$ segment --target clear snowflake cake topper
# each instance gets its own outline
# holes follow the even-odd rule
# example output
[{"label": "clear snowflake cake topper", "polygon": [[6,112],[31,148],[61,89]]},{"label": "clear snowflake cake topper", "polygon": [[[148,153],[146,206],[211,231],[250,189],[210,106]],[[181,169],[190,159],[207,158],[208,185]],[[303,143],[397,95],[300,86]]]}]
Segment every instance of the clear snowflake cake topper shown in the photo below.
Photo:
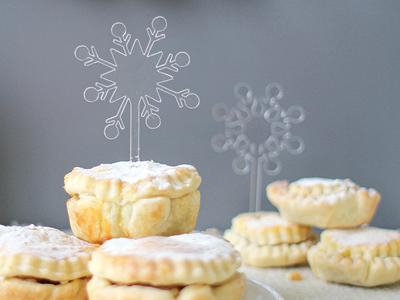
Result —
[{"label": "clear snowflake cake topper", "polygon": [[240,83],[235,86],[234,93],[239,102],[231,108],[222,103],[215,104],[212,110],[213,117],[217,122],[224,122],[225,132],[213,136],[211,140],[212,148],[219,153],[233,150],[236,155],[232,162],[233,171],[239,175],[250,174],[249,210],[256,211],[261,209],[262,198],[264,188],[263,183],[263,173],[272,176],[279,174],[282,166],[279,156],[283,151],[293,154],[298,154],[304,151],[304,143],[302,139],[292,134],[291,130],[294,125],[303,122],[305,118],[305,110],[300,106],[291,106],[286,109],[282,106],[283,92],[281,85],[274,83],[267,85],[265,91],[265,96],[259,97],[254,95],[252,89],[248,84]]},{"label": "clear snowflake cake topper", "polygon": [[[97,102],[107,102],[116,106],[116,113],[105,120],[104,135],[108,140],[113,140],[119,137],[120,131],[125,129],[124,115],[128,113],[130,143],[129,160],[135,159],[140,160],[140,139],[141,119],[144,119],[145,126],[149,129],[157,129],[161,124],[159,104],[163,101],[163,96],[168,95],[174,98],[178,107],[182,108],[195,109],[200,105],[200,99],[198,95],[187,88],[180,90],[176,90],[169,85],[175,78],[176,73],[190,64],[190,57],[188,53],[183,51],[165,54],[162,50],[156,50],[156,46],[162,40],[166,38],[167,20],[161,16],[153,18],[150,26],[146,28],[147,38],[145,42],[141,41],[128,32],[126,26],[120,22],[116,22],[111,26],[112,42],[114,46],[109,49],[110,58],[106,59],[100,56],[95,46],[80,45],[76,47],[74,54],[77,60],[81,61],[85,67],[100,65],[104,70],[100,75],[98,81],[84,90],[83,95],[85,101],[90,103]],[[136,138],[136,154],[133,144]],[[136,117],[136,126],[132,123]],[[149,84],[153,87],[148,88]]]}]

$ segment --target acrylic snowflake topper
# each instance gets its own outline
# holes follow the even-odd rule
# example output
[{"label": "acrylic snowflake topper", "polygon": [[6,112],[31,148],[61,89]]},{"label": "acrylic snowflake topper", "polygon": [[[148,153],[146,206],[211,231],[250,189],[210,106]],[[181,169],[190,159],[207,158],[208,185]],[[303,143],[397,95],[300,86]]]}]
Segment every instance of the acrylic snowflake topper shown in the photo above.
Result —
[{"label": "acrylic snowflake topper", "polygon": [[236,155],[232,162],[233,171],[239,175],[250,174],[249,211],[260,211],[263,192],[263,173],[272,176],[279,174],[282,167],[279,155],[284,151],[293,154],[298,154],[304,151],[304,142],[300,137],[294,136],[291,132],[293,125],[303,122],[305,118],[305,110],[300,106],[291,106],[285,110],[282,106],[283,90],[280,84],[274,83],[267,85],[265,97],[256,97],[249,85],[243,83],[235,85],[234,94],[239,100],[235,106],[229,109],[226,104],[218,103],[213,108],[212,113],[215,120],[224,123],[225,129],[223,133],[212,136],[211,143],[214,150],[219,153],[234,150]]},{"label": "acrylic snowflake topper", "polygon": [[[113,47],[109,48],[110,59],[101,58],[95,46],[78,45],[74,52],[76,59],[82,62],[85,67],[99,65],[105,70],[100,75],[98,81],[84,90],[83,95],[85,101],[90,103],[97,102],[106,102],[117,105],[116,113],[105,120],[104,135],[108,140],[113,140],[119,137],[120,131],[126,128],[122,117],[129,112],[129,127],[130,143],[129,156],[132,161],[134,157],[140,161],[140,138],[141,118],[148,129],[157,129],[161,124],[159,104],[163,101],[163,96],[168,95],[174,98],[179,108],[196,109],[200,103],[199,96],[188,89],[177,90],[168,85],[175,80],[175,74],[190,64],[190,57],[188,53],[183,51],[165,54],[162,50],[155,49],[159,42],[166,38],[167,20],[161,16],[153,18],[150,26],[146,28],[147,38],[144,43],[128,32],[126,27],[122,22],[117,22],[112,25],[111,30]],[[137,148],[135,155],[133,147],[134,133],[136,137]],[[136,119],[136,132],[134,132],[134,115]]]}]

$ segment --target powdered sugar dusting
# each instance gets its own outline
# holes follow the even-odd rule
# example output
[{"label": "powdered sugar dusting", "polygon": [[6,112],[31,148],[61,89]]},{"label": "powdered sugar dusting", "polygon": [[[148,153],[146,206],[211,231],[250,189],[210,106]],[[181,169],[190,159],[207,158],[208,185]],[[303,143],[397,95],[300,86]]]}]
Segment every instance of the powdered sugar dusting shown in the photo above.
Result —
[{"label": "powdered sugar dusting", "polygon": [[119,179],[122,181],[130,183],[134,183],[142,179],[149,178],[153,178],[158,181],[158,185],[162,186],[165,185],[169,185],[169,182],[160,178],[163,176],[175,176],[177,168],[187,168],[195,170],[194,166],[188,165],[170,166],[150,161],[139,161],[135,162],[127,161],[121,161],[110,164],[102,164],[90,169],[74,168],[87,175],[95,177],[97,179]]},{"label": "powdered sugar dusting", "polygon": [[348,192],[346,191],[341,191],[337,192],[331,192],[331,193],[318,196],[315,196],[312,200],[324,202],[328,203],[333,204],[340,200],[340,199],[344,199],[348,194]]},{"label": "powdered sugar dusting", "polygon": [[[292,183],[293,185],[308,188],[319,185],[323,187],[323,189],[317,191],[317,194],[312,193],[306,196],[307,199],[317,202],[324,202],[334,204],[338,201],[347,197],[351,193],[363,188],[361,188],[355,183],[348,179],[337,179],[319,178],[304,178],[296,181]],[[371,194],[373,191],[371,188]]]},{"label": "powdered sugar dusting", "polygon": [[400,231],[394,230],[385,229],[373,227],[362,227],[357,229],[343,230],[328,230],[325,234],[329,235],[333,239],[339,243],[344,246],[368,245],[383,244],[388,243],[395,240],[400,240]]},{"label": "powdered sugar dusting", "polygon": [[148,259],[158,259],[167,258],[181,260],[188,260],[193,259],[207,261],[218,258],[230,256],[236,252],[233,248],[230,243],[220,238],[208,234],[200,233],[192,233],[166,237],[147,237],[139,239],[133,239],[123,238],[113,239],[106,242],[99,248],[111,255],[124,255]]},{"label": "powdered sugar dusting", "polygon": [[296,184],[304,186],[311,186],[319,184],[324,185],[333,185],[338,183],[343,180],[336,179],[332,179],[324,178],[313,177],[315,178],[306,178],[300,179],[292,183],[295,184]]},{"label": "powdered sugar dusting", "polygon": [[32,225],[26,226],[6,226],[0,225],[0,255],[4,255],[27,254],[44,258],[60,260],[80,255],[86,254],[88,249],[94,246],[77,238],[69,235],[59,230],[52,228]]},{"label": "powdered sugar dusting", "polygon": [[270,212],[271,213],[263,212],[259,212],[261,213],[256,213],[249,217],[246,222],[247,225],[252,228],[257,229],[268,227],[283,226],[289,226],[293,225],[293,224],[285,220],[276,213]]}]

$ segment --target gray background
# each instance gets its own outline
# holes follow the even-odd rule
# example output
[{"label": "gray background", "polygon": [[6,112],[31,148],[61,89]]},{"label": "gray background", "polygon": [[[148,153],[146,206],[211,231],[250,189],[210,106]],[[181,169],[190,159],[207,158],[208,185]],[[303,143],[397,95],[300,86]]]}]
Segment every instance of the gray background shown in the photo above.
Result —
[{"label": "gray background", "polygon": [[[124,21],[130,31],[142,36],[153,17],[163,14],[168,20],[168,37],[163,43],[163,49],[170,51],[186,50],[191,54],[192,64],[176,78],[175,87],[189,87],[201,95],[202,105],[195,111],[178,110],[173,100],[166,98],[162,107],[163,126],[158,130],[143,133],[143,158],[174,164],[186,162],[196,165],[203,178],[201,214],[199,220],[199,229],[210,226],[227,227],[233,215],[248,209],[248,177],[235,175],[231,168],[233,153],[217,154],[210,147],[210,136],[223,130],[222,124],[212,121],[211,106],[217,102],[236,103],[231,90],[236,82],[247,81],[261,95],[267,82],[281,82],[285,88],[284,105],[300,104],[307,110],[307,120],[292,131],[305,139],[306,151],[298,156],[282,155],[283,170],[279,176],[265,178],[265,183],[281,178],[294,179],[307,176],[348,177],[362,185],[374,187],[382,193],[383,199],[373,224],[395,228],[400,227],[399,181],[400,167],[399,113],[400,75],[400,1],[341,0],[335,1],[197,0],[87,1],[23,1],[13,0],[0,2],[0,223],[14,221],[64,227],[68,224],[65,207],[67,196],[63,190],[63,176],[75,166],[89,167],[100,163],[128,159],[128,140],[125,132],[117,142],[108,142],[102,135],[104,120],[115,108],[105,105],[84,103],[82,90],[98,78],[98,69],[86,69],[72,57],[74,48],[81,43],[94,44],[104,55],[111,42],[110,27],[116,21]],[[151,90],[153,83],[144,81],[142,85]],[[264,208],[272,208],[265,200]]]}]

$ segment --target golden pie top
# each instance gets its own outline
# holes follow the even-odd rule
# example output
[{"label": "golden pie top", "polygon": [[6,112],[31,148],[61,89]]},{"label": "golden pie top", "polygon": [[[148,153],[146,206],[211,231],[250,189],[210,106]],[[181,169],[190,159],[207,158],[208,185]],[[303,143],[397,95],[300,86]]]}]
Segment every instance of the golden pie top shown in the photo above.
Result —
[{"label": "golden pie top", "polygon": [[70,173],[65,176],[65,190],[72,196],[85,194],[94,195],[101,200],[110,201],[126,201],[159,196],[164,196],[172,198],[178,198],[197,190],[201,182],[201,178],[194,167],[190,165],[169,166],[151,161],[142,161],[136,162],[124,161],[108,164],[104,164],[88,169],[76,167]]},{"label": "golden pie top", "polygon": [[7,277],[14,277],[46,279],[52,281],[67,281],[89,276],[88,263],[95,246],[63,232],[52,228],[32,225],[28,226],[4,226],[0,225],[0,276]]},{"label": "golden pie top", "polygon": [[230,257],[237,254],[229,243],[222,239],[208,234],[198,233],[191,233],[167,237],[155,236],[138,239],[119,238],[106,241],[100,248],[101,251],[109,255],[126,256],[131,256],[140,259],[147,259],[156,260],[168,258],[168,259],[183,260],[209,261],[215,259]]},{"label": "golden pie top", "polygon": [[273,245],[285,243],[296,243],[304,241],[311,238],[312,234],[311,227],[292,223],[282,218],[278,213],[274,212],[260,211],[262,212],[248,213],[240,214],[233,219],[232,224],[232,230],[237,234],[250,241],[259,245]]},{"label": "golden pie top", "polygon": [[274,212],[258,212],[254,213],[244,213],[237,216],[234,220],[234,226],[239,225],[246,226],[250,230],[257,230],[276,227],[288,227],[297,226],[301,227],[301,225],[295,224],[285,220],[278,213]]},{"label": "golden pie top", "polygon": [[88,255],[88,252],[94,249],[93,245],[53,228],[32,225],[21,227],[23,226],[6,226],[0,225],[0,255],[4,256],[8,256],[21,254],[25,254],[47,259],[59,260],[71,258],[82,255]]},{"label": "golden pie top", "polygon": [[335,243],[341,246],[347,247],[354,246],[378,246],[384,244],[388,244],[392,242],[400,242],[400,231],[365,226],[360,228],[343,230],[330,230],[324,231],[321,237],[323,241],[330,241]]},{"label": "golden pie top", "polygon": [[338,179],[316,178],[303,178],[289,184],[287,181],[279,181],[271,183],[267,188],[268,197],[272,200],[289,199],[304,200],[316,202],[323,202],[329,204],[334,204],[339,201],[360,193],[367,197],[376,198],[380,197],[378,192],[374,189],[361,187],[349,179]]},{"label": "golden pie top", "polygon": [[165,179],[169,176],[175,176],[179,170],[184,170],[194,172],[196,171],[194,167],[190,165],[169,166],[151,161],[139,161],[135,162],[127,161],[121,161],[110,164],[103,164],[89,169],[79,168],[80,167],[74,169],[78,171],[100,180],[103,179],[111,179],[120,180],[132,184],[147,179],[158,179],[160,186],[167,185],[169,184],[167,180],[163,181]]},{"label": "golden pie top", "polygon": [[240,265],[240,256],[230,243],[222,239],[211,235],[200,233],[192,233],[166,237],[155,236],[136,239],[119,238],[106,241],[94,254],[90,266],[90,270],[94,275],[115,282],[127,284],[138,283],[161,286],[172,285],[205,284],[214,284],[222,282],[233,276]]}]

